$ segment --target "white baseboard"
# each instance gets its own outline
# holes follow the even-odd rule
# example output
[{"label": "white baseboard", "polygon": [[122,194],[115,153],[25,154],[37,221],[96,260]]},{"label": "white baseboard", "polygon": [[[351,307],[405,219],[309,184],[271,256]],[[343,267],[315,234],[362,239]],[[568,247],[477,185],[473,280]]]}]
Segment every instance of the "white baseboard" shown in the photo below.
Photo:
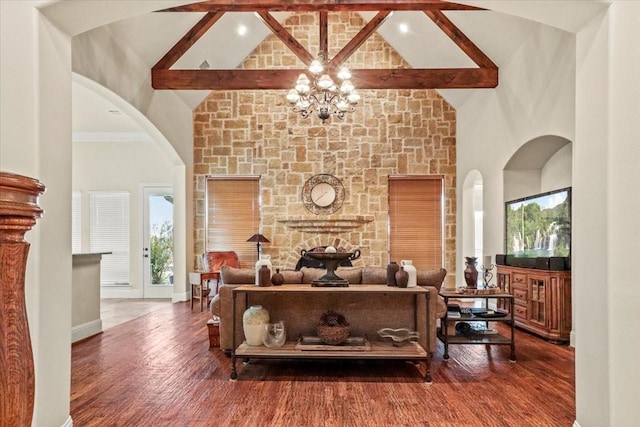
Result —
[{"label": "white baseboard", "polygon": [[73,421],[70,415],[65,422],[61,427],[72,427],[73,425]]},{"label": "white baseboard", "polygon": [[134,289],[130,287],[122,287],[102,286],[100,289],[100,298],[143,298],[142,290],[138,289]]},{"label": "white baseboard", "polygon": [[172,301],[173,303],[189,301],[190,299],[190,293],[188,292],[184,292],[182,293],[173,293],[172,296]]},{"label": "white baseboard", "polygon": [[575,348],[575,334],[573,330],[570,333],[570,346]]},{"label": "white baseboard", "polygon": [[76,342],[83,339],[97,334],[102,332],[102,319],[99,319],[88,322],[72,327],[72,343]]},{"label": "white baseboard", "polygon": [[576,419],[573,424],[573,427],[580,427],[579,423],[578,423]]}]

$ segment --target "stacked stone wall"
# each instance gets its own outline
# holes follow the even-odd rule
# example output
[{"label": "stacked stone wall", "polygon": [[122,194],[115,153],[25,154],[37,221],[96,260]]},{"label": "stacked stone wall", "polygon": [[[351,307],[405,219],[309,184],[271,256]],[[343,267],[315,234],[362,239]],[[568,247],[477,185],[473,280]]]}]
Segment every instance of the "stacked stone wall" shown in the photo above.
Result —
[{"label": "stacked stone wall", "polygon": [[[292,111],[286,100],[286,90],[260,91],[213,91],[194,111],[195,254],[204,252],[205,181],[207,175],[259,175],[262,200],[262,233],[272,241],[262,249],[271,256],[274,267],[293,268],[291,261],[297,257],[303,244],[324,245],[340,239],[361,250],[362,256],[354,265],[387,265],[388,227],[388,175],[443,175],[445,179],[445,267],[451,273],[455,272],[456,152],[456,112],[435,90],[359,90],[362,100],[354,112],[348,113],[342,121],[333,117],[324,125],[315,115],[305,119]],[[313,174],[331,173],[342,181],[346,191],[343,207],[332,215],[317,216],[307,211],[301,201],[301,187]],[[346,62],[350,68],[395,68],[409,65],[376,33]],[[274,36],[268,36],[243,63],[242,68],[305,68],[303,64]],[[365,23],[358,14],[346,13],[329,13],[330,58],[355,35]],[[318,30],[317,17],[306,15],[291,15],[284,25],[313,55],[318,51]],[[367,216],[359,225],[343,231],[301,231],[281,221],[320,219],[328,220]]]}]

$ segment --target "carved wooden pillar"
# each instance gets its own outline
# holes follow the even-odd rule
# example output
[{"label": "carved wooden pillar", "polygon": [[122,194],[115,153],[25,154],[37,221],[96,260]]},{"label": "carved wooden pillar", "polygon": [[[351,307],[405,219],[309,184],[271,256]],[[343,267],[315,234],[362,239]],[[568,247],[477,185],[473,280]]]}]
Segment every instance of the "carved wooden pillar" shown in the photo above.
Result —
[{"label": "carved wooden pillar", "polygon": [[24,235],[43,214],[37,203],[38,196],[46,189],[39,181],[24,176],[0,172],[0,427],[26,427],[31,426],[33,414],[35,385],[33,356],[25,302],[25,274],[29,245],[24,239]]}]

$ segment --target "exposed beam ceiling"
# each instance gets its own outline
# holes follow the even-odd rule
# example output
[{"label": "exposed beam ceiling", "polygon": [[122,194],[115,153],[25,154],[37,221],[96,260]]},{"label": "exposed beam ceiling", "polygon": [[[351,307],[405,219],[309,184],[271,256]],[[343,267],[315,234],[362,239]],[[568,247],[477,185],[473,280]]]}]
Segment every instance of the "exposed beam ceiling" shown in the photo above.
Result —
[{"label": "exposed beam ceiling", "polygon": [[443,10],[473,11],[482,9],[439,0],[419,1],[404,0],[392,2],[386,1],[326,0],[322,1],[292,0],[285,2],[274,0],[243,0],[229,1],[211,0],[164,10],[174,12],[206,12],[205,16],[178,41],[152,68],[152,86],[156,89],[187,90],[239,90],[262,89],[289,89],[292,83],[304,69],[272,70],[237,69],[227,70],[185,70],[171,69],[175,62],[213,26],[225,12],[255,11],[270,29],[302,62],[308,65],[314,57],[269,13],[277,11],[298,12],[316,12],[320,14],[319,24],[320,50],[326,52],[328,40],[327,31],[327,12],[332,11],[379,11],[372,20],[329,61],[329,68],[335,70],[371,36],[391,12],[397,10],[423,11],[478,67],[474,68],[399,69],[362,69],[352,70],[352,81],[359,89],[439,89],[462,88],[495,88],[498,83],[498,68],[472,41],[443,14]]}]

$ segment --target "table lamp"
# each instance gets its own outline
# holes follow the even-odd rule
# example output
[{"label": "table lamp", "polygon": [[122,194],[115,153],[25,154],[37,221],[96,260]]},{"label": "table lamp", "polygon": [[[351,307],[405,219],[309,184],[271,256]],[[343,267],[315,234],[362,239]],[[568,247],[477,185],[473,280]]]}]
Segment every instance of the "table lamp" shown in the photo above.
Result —
[{"label": "table lamp", "polygon": [[249,242],[256,242],[258,257],[259,260],[260,258],[261,246],[262,243],[268,243],[270,242],[266,237],[259,233],[257,233],[253,235],[246,241]]}]

